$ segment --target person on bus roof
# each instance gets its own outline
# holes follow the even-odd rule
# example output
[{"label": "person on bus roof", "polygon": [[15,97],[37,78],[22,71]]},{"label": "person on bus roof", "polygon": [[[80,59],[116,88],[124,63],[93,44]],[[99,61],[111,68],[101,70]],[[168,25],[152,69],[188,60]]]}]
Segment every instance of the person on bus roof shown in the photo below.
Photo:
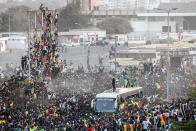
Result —
[{"label": "person on bus roof", "polygon": [[113,91],[114,93],[116,89],[115,84],[115,78],[112,79],[112,85]]}]

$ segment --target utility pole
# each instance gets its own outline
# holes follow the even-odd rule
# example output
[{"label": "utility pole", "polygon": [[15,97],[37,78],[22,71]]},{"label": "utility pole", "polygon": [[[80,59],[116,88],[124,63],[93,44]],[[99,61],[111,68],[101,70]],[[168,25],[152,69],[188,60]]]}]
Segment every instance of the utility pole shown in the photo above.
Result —
[{"label": "utility pole", "polygon": [[30,77],[31,72],[30,74],[31,70],[30,69],[31,67],[30,61],[31,63],[30,58],[30,45],[31,41],[30,38],[31,40],[30,35],[31,31],[30,30],[31,27],[30,16],[29,12],[27,12],[28,14],[28,55],[29,59],[27,60],[29,60],[28,73],[29,79],[31,76]]},{"label": "utility pole", "polygon": [[169,73],[170,67],[170,53],[169,55],[170,51],[170,32],[169,34],[170,30],[170,25],[169,27],[170,22],[170,18],[169,13],[170,15],[170,9],[168,9],[168,15],[167,19],[168,29],[168,33],[167,31],[168,35],[168,43],[167,56],[167,103],[169,100],[169,79],[170,71]]},{"label": "utility pole", "polygon": [[160,10],[167,11],[167,21],[168,31],[167,29],[168,40],[167,55],[167,102],[169,102],[169,90],[170,82],[169,84],[170,78],[169,79],[170,76],[170,25],[169,27],[170,23],[170,13],[172,10],[176,10],[179,8],[175,8],[163,9],[157,8],[157,10]]},{"label": "utility pole", "polygon": [[117,53],[117,36],[115,36],[115,72],[116,74],[116,70],[117,66],[116,68],[117,64],[116,66],[117,63],[116,61]]},{"label": "utility pole", "polygon": [[10,24],[11,26],[10,21],[10,11],[9,14],[9,38],[10,36]]}]

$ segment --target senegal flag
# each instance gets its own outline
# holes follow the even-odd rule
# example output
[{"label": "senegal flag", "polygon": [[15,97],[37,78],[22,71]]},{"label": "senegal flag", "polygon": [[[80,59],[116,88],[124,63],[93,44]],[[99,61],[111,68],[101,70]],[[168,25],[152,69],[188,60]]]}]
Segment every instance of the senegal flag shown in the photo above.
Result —
[{"label": "senegal flag", "polygon": [[186,63],[185,62],[184,67],[185,71],[189,70],[188,69],[188,67]]},{"label": "senegal flag", "polygon": [[161,88],[163,87],[158,83],[155,83],[156,88],[160,89]]},{"label": "senegal flag", "polygon": [[166,117],[163,113],[161,116],[161,126],[164,125],[165,125],[166,121]]},{"label": "senegal flag", "polygon": [[138,107],[139,108],[143,107],[142,106],[139,102],[136,102],[136,103]]},{"label": "senegal flag", "polygon": [[122,110],[126,108],[126,103],[124,103],[120,105],[120,109]]}]

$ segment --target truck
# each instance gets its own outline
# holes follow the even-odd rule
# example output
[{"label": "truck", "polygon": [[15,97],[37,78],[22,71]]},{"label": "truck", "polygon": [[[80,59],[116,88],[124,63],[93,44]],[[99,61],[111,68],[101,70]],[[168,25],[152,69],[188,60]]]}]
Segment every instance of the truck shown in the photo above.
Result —
[{"label": "truck", "polygon": [[127,97],[142,97],[143,95],[143,87],[136,87],[132,88],[116,88],[116,89],[113,93],[113,90],[107,90],[102,93],[97,94],[93,100],[91,102],[91,108],[96,112],[108,112],[108,113],[112,112],[116,112],[119,108],[118,108],[121,103],[121,99]]}]

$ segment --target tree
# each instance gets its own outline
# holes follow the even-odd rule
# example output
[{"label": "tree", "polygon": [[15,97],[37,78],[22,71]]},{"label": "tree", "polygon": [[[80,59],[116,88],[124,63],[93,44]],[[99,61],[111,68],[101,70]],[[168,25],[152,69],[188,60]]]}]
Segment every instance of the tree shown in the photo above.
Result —
[{"label": "tree", "polygon": [[27,31],[28,27],[28,21],[27,12],[29,9],[29,7],[23,6],[17,6],[13,8],[9,8],[7,12],[8,15],[10,12],[11,22],[11,31],[16,32],[20,32]]},{"label": "tree", "polygon": [[[79,28],[84,27],[88,25],[90,21],[90,18],[87,16],[82,15],[80,12],[80,2],[76,2],[78,3],[73,3],[66,5],[68,6],[64,8],[60,11],[59,18],[59,31],[68,31],[70,29]],[[77,23],[79,24],[76,24]]]},{"label": "tree", "polygon": [[196,121],[192,120],[186,120],[188,121],[175,122],[174,120],[173,125],[173,126],[172,130],[175,131],[180,131],[178,130],[185,131],[194,131],[196,128]]},{"label": "tree", "polygon": [[196,100],[196,89],[192,88],[187,92],[187,94],[191,99]]},{"label": "tree", "polygon": [[0,31],[3,32],[8,32],[9,30],[9,14],[10,16],[10,23],[11,31],[14,32],[20,32],[27,31],[28,23],[27,14],[27,10],[29,10],[29,8],[24,6],[16,6],[18,7],[10,8],[5,12],[0,14]]},{"label": "tree", "polygon": [[102,29],[106,30],[107,34],[123,34],[128,33],[133,31],[133,30],[129,22],[126,18],[118,17],[113,17],[115,18],[111,17],[113,18],[107,18],[101,22],[96,25],[101,29]]},{"label": "tree", "polygon": [[8,32],[9,30],[9,15],[6,13],[2,13],[0,16],[0,31],[3,32]]},{"label": "tree", "polygon": [[[179,122],[173,121],[172,124],[173,126],[172,131],[177,131],[179,130],[186,131],[184,130],[193,131],[196,129],[196,121],[194,120],[186,120]],[[190,88],[190,89],[187,93],[187,94],[189,97],[190,98],[195,101],[196,99],[196,89],[192,88]]]}]

